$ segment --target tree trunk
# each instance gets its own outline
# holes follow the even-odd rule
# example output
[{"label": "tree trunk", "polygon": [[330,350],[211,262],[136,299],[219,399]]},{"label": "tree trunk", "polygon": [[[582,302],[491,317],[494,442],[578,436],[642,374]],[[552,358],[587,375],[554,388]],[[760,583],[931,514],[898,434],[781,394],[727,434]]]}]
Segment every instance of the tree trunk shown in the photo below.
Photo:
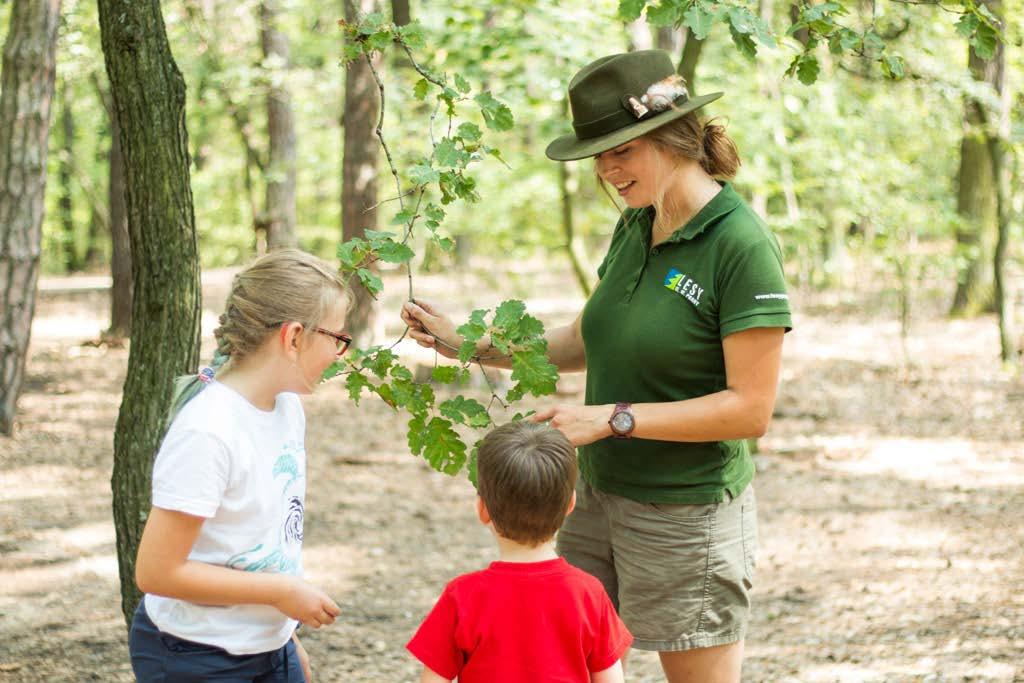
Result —
[{"label": "tree trunk", "polygon": [[398,26],[404,26],[410,23],[411,19],[410,6],[409,0],[391,0],[392,12],[392,18],[394,23]]},{"label": "tree trunk", "polygon": [[70,86],[66,80],[62,79],[60,88],[61,102],[61,135],[60,139],[61,151],[59,156],[58,173],[59,191],[58,210],[61,227],[61,244],[63,255],[63,262],[66,272],[74,272],[80,270],[82,265],[77,255],[72,192],[72,176],[74,132],[74,122],[71,104]]},{"label": "tree trunk", "polygon": [[[998,231],[998,212],[997,181],[993,174],[993,160],[989,140],[994,133],[985,126],[986,117],[983,102],[968,96],[964,105],[964,134],[961,144],[961,159],[958,177],[957,211],[960,217],[960,224],[956,233],[957,251],[965,257],[966,264],[960,271],[951,309],[951,315],[973,315],[993,308],[993,272],[990,266],[994,261],[994,245]],[[974,79],[992,87],[998,97],[1002,95],[1005,83],[1005,55],[1003,43],[998,42],[995,57],[987,61],[981,58],[969,47],[969,69]],[[1000,0],[989,0],[985,5],[996,15],[1000,14]]]},{"label": "tree trunk", "polygon": [[192,196],[189,183],[188,139],[185,124],[185,84],[171,54],[158,0],[98,0],[101,40],[123,152],[134,293],[132,316],[132,341],[122,399],[114,437],[114,465],[111,483],[124,616],[128,623],[141,596],[134,582],[135,555],[150,505],[150,481],[153,459],[163,435],[174,376],[196,371],[199,342],[200,298],[199,266]]},{"label": "tree trunk", "polygon": [[[342,172],[342,241],[365,236],[365,229],[377,229],[377,213],[377,190],[378,140],[374,132],[379,116],[379,92],[366,59],[361,57],[345,69],[345,98],[343,119],[344,141]],[[374,300],[366,289],[353,283],[354,301],[347,320],[349,328],[367,338],[375,337],[375,319]],[[351,2],[345,1],[345,20],[353,22],[357,20]],[[368,0],[361,0],[360,12],[373,12],[373,3]]]},{"label": "tree trunk", "polygon": [[266,175],[266,236],[268,249],[297,245],[296,222],[296,137],[290,96],[286,83],[290,63],[288,37],[277,28],[277,17],[280,11],[277,0],[263,0],[260,4],[261,40],[265,65],[268,69],[267,113],[269,146],[269,162]]},{"label": "tree trunk", "polygon": [[131,330],[133,286],[131,248],[128,225],[124,160],[120,139],[121,133],[115,111],[110,111],[111,144],[109,152],[109,182],[108,187],[111,245],[111,259],[110,266],[112,278],[111,299],[111,324],[106,336],[113,339],[123,339],[129,337]]},{"label": "tree trunk", "polygon": [[679,65],[676,72],[683,77],[691,96],[695,95],[696,71],[705,41],[696,38],[691,31],[688,27],[685,31],[685,37],[682,54]]},{"label": "tree trunk", "polygon": [[22,384],[35,305],[40,256],[50,115],[55,76],[55,54],[61,0],[15,0],[10,11],[0,79],[0,281],[3,289],[0,300],[0,434],[12,434],[17,400]]}]

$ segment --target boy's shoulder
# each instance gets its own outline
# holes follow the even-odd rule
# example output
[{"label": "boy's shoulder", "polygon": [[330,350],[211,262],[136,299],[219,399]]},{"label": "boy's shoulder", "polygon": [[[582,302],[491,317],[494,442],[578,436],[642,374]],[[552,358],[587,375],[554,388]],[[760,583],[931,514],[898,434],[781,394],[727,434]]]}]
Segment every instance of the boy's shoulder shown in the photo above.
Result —
[{"label": "boy's shoulder", "polygon": [[602,596],[605,592],[603,586],[597,578],[567,562],[561,558],[540,562],[520,563],[493,562],[486,568],[457,576],[448,583],[446,591],[456,593],[488,589],[496,584],[502,584],[526,582],[542,582],[548,587],[561,584],[568,590],[586,593],[599,592]]}]

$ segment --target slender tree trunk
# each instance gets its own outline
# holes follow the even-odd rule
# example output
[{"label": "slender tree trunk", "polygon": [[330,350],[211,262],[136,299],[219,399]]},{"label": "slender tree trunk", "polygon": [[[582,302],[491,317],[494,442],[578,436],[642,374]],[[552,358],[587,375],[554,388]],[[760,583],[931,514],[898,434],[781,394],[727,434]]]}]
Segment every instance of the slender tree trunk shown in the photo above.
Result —
[{"label": "slender tree trunk", "polygon": [[411,19],[410,6],[409,0],[391,0],[392,12],[392,18],[394,23],[399,26],[404,26],[410,23]]},{"label": "slender tree trunk", "polygon": [[62,79],[60,86],[61,105],[60,109],[61,133],[60,142],[61,148],[58,167],[58,177],[59,187],[58,210],[61,226],[61,243],[63,254],[63,260],[66,272],[74,272],[82,268],[77,255],[73,210],[72,169],[73,163],[74,121],[71,106],[72,99],[69,91],[70,87],[66,80]]},{"label": "slender tree trunk", "polygon": [[[961,144],[961,159],[958,177],[957,211],[960,217],[960,225],[956,233],[957,251],[965,257],[966,264],[959,274],[957,287],[950,311],[952,315],[973,315],[993,307],[993,272],[990,266],[994,261],[994,245],[998,231],[999,216],[997,180],[993,173],[993,161],[989,138],[994,132],[986,129],[984,103],[968,96],[964,105],[964,134]],[[997,46],[995,56],[990,60],[983,60],[969,47],[969,68],[974,80],[988,84],[1001,97],[1005,83],[1005,51],[1001,41]],[[990,0],[984,3],[996,15],[1000,14],[1000,0]]]},{"label": "slender tree trunk", "polygon": [[110,110],[111,144],[109,152],[109,182],[108,187],[111,245],[111,273],[112,277],[111,300],[111,323],[106,335],[114,339],[125,339],[131,334],[133,280],[131,250],[126,201],[126,186],[124,160],[120,139],[121,132],[117,120],[115,111]]},{"label": "slender tree trunk", "polygon": [[131,348],[122,400],[114,437],[114,464],[111,482],[124,617],[128,623],[141,596],[134,582],[135,556],[149,508],[152,462],[164,430],[174,376],[196,371],[199,342],[200,295],[199,266],[192,196],[189,183],[188,139],[185,124],[185,85],[170,50],[158,0],[98,0],[101,39],[123,153],[134,288]]},{"label": "slender tree trunk", "polygon": [[685,31],[685,36],[682,54],[679,65],[677,69],[677,73],[684,78],[688,89],[691,95],[695,95],[696,73],[705,40],[701,40],[696,38],[688,27]]},{"label": "slender tree trunk", "polygon": [[277,0],[262,0],[260,4],[261,40],[265,63],[270,80],[267,93],[267,112],[269,147],[269,161],[266,178],[266,228],[268,249],[297,245],[296,222],[296,136],[290,94],[286,85],[290,64],[290,51],[287,36],[277,28],[277,18],[280,11]]},{"label": "slender tree trunk", "polygon": [[575,240],[572,197],[569,186],[569,171],[568,164],[558,163],[559,184],[561,199],[561,210],[562,226],[565,243],[565,249],[576,279],[585,297],[589,298],[591,291],[589,279],[576,254],[574,247]]},{"label": "slender tree trunk", "polygon": [[54,91],[56,42],[61,0],[14,0],[10,14],[0,77],[0,282],[2,289],[0,296],[0,434],[12,434],[17,400],[22,384],[35,305],[40,254],[51,102]]},{"label": "slender tree trunk", "polygon": [[[378,140],[374,132],[379,115],[379,92],[370,69],[363,57],[349,64],[345,71],[345,98],[343,120],[344,142],[342,172],[342,241],[365,236],[365,229],[376,229],[377,219],[377,195]],[[373,336],[375,325],[374,299],[364,287],[353,286],[354,302],[349,314],[347,325],[358,334]],[[357,21],[352,2],[345,0],[345,20]],[[365,13],[375,10],[371,0],[359,0],[361,4],[360,11]]]}]

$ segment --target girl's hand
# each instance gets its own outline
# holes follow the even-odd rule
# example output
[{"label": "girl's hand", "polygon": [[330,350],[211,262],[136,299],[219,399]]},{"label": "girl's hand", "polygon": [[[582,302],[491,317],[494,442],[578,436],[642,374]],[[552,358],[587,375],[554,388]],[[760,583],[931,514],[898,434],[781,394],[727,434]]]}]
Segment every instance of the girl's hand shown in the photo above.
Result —
[{"label": "girl's hand", "polygon": [[297,577],[286,577],[288,582],[281,595],[272,605],[288,617],[298,620],[303,624],[315,629],[333,623],[340,612],[340,608],[326,593]]},{"label": "girl's hand", "polygon": [[574,446],[585,445],[613,435],[609,422],[614,406],[605,405],[581,406],[560,405],[541,410],[530,417],[530,421],[539,422],[549,421],[550,425],[563,433]]},{"label": "girl's hand", "polygon": [[308,654],[298,639],[297,634],[293,633],[292,640],[295,644],[296,652],[300,662],[306,683],[312,683],[312,676],[310,662]]},{"label": "girl's hand", "polygon": [[421,300],[414,302],[404,302],[400,317],[409,328],[409,336],[422,346],[428,348],[434,348],[442,355],[448,358],[455,358],[458,354],[458,349],[464,339],[457,333],[454,323],[432,303]]}]

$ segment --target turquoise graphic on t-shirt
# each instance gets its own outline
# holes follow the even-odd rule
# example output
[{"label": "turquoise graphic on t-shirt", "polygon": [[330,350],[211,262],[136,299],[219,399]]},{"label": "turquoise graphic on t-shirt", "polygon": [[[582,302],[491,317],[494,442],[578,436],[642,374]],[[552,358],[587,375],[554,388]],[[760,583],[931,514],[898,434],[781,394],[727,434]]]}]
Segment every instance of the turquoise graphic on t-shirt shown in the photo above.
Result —
[{"label": "turquoise graphic on t-shirt", "polygon": [[230,568],[246,571],[265,571],[292,574],[297,573],[303,536],[304,506],[301,494],[304,488],[304,476],[300,473],[297,455],[302,452],[301,442],[291,441],[284,445],[282,454],[276,459],[272,469],[272,477],[276,483],[280,479],[280,491],[282,510],[282,520],[279,530],[277,542],[273,548],[266,547],[261,543],[250,549],[232,556],[225,565]]}]

